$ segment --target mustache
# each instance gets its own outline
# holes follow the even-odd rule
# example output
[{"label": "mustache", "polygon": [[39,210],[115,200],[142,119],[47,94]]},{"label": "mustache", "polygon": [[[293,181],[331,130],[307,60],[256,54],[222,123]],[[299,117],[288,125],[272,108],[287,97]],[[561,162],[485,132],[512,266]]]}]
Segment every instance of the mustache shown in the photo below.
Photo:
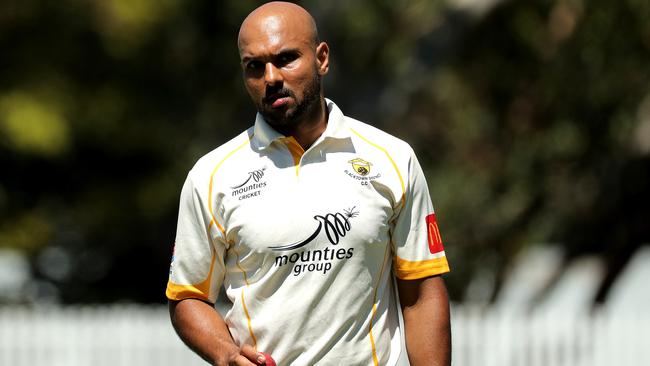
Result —
[{"label": "mustache", "polygon": [[284,88],[277,89],[267,88],[265,95],[262,100],[265,103],[271,103],[276,100],[280,98],[287,97],[291,97],[295,98],[295,94],[291,90]]}]

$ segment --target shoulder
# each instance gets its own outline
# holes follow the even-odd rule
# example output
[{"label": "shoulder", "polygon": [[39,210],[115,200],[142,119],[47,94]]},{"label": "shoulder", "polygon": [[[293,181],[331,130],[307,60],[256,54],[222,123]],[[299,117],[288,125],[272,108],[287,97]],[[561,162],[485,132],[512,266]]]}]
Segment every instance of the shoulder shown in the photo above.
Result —
[{"label": "shoulder", "polygon": [[352,138],[361,144],[367,144],[384,152],[399,157],[409,157],[414,154],[411,146],[405,141],[382,130],[366,123],[346,116],[346,120],[347,124],[350,128]]},{"label": "shoulder", "polygon": [[350,130],[349,135],[355,145],[364,146],[370,146],[376,149],[393,151],[410,155],[413,151],[409,144],[403,140],[384,131],[369,124],[348,116],[343,113],[343,112],[332,100],[326,99],[330,113],[330,118],[337,121],[341,120],[341,125]]}]

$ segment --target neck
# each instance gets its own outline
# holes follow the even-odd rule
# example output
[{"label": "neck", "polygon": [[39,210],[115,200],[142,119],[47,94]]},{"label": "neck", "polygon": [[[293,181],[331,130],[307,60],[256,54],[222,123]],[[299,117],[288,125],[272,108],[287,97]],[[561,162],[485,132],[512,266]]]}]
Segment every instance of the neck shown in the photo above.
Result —
[{"label": "neck", "polygon": [[306,151],[322,134],[325,130],[327,126],[328,115],[325,101],[322,97],[319,106],[315,108],[301,121],[292,126],[285,126],[285,128],[280,128],[278,131],[286,136],[292,136],[301,146]]}]

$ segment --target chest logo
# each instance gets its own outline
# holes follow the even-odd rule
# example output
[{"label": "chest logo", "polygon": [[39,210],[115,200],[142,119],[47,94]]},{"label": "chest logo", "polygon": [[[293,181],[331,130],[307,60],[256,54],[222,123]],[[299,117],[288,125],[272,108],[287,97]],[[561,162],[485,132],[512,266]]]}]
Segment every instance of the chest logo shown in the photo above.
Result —
[{"label": "chest logo", "polygon": [[264,176],[264,172],[267,168],[262,168],[257,170],[249,172],[243,183],[240,184],[235,186],[232,186],[231,189],[236,189],[240,188],[244,186],[251,181],[251,179],[255,182],[253,183],[258,183]]},{"label": "chest logo", "polygon": [[262,190],[267,186],[267,182],[263,180],[265,173],[266,167],[260,169],[248,172],[245,178],[241,179],[242,183],[234,186],[230,186],[232,197],[238,197],[238,200],[246,200],[250,198],[259,196],[262,194]]},{"label": "chest logo", "polygon": [[367,176],[370,172],[370,168],[372,165],[371,163],[360,158],[355,158],[355,159],[348,161],[352,166],[354,171],[358,174],[362,176]]},{"label": "chest logo", "polygon": [[311,235],[305,239],[292,244],[275,246],[270,246],[269,248],[275,251],[292,250],[305,246],[316,238],[323,229],[328,240],[332,245],[337,245],[341,238],[345,237],[351,228],[350,219],[356,217],[359,211],[355,211],[355,206],[350,209],[342,211],[344,212],[328,213],[325,215],[316,215],[312,218],[317,221],[318,225]]}]

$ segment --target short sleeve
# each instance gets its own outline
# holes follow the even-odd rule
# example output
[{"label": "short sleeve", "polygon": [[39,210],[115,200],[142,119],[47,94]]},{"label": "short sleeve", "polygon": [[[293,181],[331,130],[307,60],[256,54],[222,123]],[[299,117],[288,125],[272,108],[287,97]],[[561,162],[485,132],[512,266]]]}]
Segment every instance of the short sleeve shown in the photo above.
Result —
[{"label": "short sleeve", "polygon": [[187,298],[196,298],[214,303],[223,281],[224,273],[224,255],[226,248],[223,241],[223,235],[219,230],[216,219],[210,211],[207,201],[209,199],[195,184],[190,173],[185,182],[181,193],[177,229],[166,293],[167,298],[171,300],[181,300]]},{"label": "short sleeve", "polygon": [[414,153],[411,150],[408,165],[408,177],[405,189],[403,206],[393,224],[392,235],[395,248],[393,269],[397,278],[408,280],[422,278],[445,273],[450,271],[444,250],[440,233],[431,201],[425,177],[420,165]]}]

